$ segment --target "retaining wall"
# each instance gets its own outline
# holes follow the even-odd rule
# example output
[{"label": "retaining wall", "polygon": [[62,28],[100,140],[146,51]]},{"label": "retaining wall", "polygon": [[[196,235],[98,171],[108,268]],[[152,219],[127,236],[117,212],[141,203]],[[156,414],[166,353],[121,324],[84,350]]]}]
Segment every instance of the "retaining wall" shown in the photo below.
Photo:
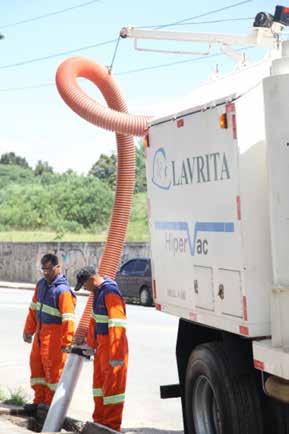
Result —
[{"label": "retaining wall", "polygon": [[[64,274],[68,277],[70,284],[75,284],[75,276],[78,270],[85,265],[97,265],[102,252],[104,243],[96,243],[90,242],[86,243],[76,242],[44,242],[22,243],[2,242],[0,245],[0,280],[5,281],[34,283],[41,277],[40,268],[40,261],[42,256],[47,253],[55,253],[59,257]],[[150,248],[148,243],[138,242],[133,242],[125,245],[121,261],[121,263],[133,257],[150,256]]]}]

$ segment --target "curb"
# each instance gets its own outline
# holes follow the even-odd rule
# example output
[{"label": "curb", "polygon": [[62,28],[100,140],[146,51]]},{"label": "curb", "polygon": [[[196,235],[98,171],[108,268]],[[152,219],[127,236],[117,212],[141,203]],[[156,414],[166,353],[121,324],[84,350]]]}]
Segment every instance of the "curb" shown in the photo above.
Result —
[{"label": "curb", "polygon": [[24,415],[24,411],[22,406],[12,405],[10,404],[6,404],[2,402],[0,404],[0,416],[3,415],[11,415],[20,416]]},{"label": "curb", "polygon": [[[35,288],[35,284],[31,283],[18,282],[14,282],[0,281],[0,288],[7,288],[16,289],[33,291]],[[83,290],[81,290],[77,292],[77,295],[82,296],[88,297],[89,295],[89,293]]]},{"label": "curb", "polygon": [[[23,426],[18,426],[16,422],[14,424],[9,418],[5,419],[5,416],[8,417],[12,415],[22,417],[26,416],[27,422],[29,426],[29,419],[35,419],[42,427],[47,414],[47,410],[44,406],[38,409],[34,417],[33,417],[26,412],[25,411],[22,406],[11,405],[7,405],[3,403],[0,403],[0,420],[0,434],[12,434],[21,433],[25,434],[30,432],[31,434],[31,429],[28,429]],[[64,421],[62,428],[66,429],[67,434],[74,434],[78,432],[82,434],[119,434],[119,432],[100,424],[91,422],[83,422],[67,417]],[[62,432],[62,429],[58,433]],[[49,432],[44,434],[50,434]]]},{"label": "curb", "polygon": [[31,283],[18,282],[14,282],[0,281],[0,287],[7,288],[18,289],[33,290],[35,289],[35,285]]}]

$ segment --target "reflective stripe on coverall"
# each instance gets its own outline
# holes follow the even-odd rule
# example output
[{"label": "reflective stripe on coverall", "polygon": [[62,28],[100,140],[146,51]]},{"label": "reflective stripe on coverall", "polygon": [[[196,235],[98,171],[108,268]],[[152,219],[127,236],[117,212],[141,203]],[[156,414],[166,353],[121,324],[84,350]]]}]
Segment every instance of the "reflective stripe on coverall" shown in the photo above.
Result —
[{"label": "reflective stripe on coverall", "polygon": [[33,402],[37,404],[42,403],[50,405],[66,360],[67,354],[62,352],[60,348],[71,345],[75,327],[75,318],[74,313],[76,301],[76,297],[69,287],[65,276],[60,275],[50,284],[43,279],[38,282],[35,290],[29,310],[24,329],[24,333],[29,334],[34,334],[34,338],[30,355],[31,385],[35,393]]},{"label": "reflective stripe on coverall", "polygon": [[126,334],[126,322],[125,303],[116,283],[110,279],[106,278],[102,285],[95,291],[92,317],[90,322],[87,340],[88,345],[96,349],[96,354],[94,360],[93,393],[95,405],[93,416],[93,421],[109,427],[120,432],[125,397],[125,393],[128,359],[128,346]]}]

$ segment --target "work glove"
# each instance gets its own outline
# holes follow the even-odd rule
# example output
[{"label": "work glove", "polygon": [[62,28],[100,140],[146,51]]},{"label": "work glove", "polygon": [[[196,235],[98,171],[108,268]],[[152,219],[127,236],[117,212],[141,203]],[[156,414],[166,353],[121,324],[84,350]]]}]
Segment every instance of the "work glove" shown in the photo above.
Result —
[{"label": "work glove", "polygon": [[96,352],[94,348],[88,347],[87,348],[83,348],[83,355],[90,357],[95,355],[95,351]]},{"label": "work glove", "polygon": [[28,343],[32,343],[32,336],[34,335],[30,334],[24,332],[23,334],[23,338],[24,342]]},{"label": "work glove", "polygon": [[80,345],[84,344],[85,340],[85,337],[83,336],[73,336],[72,344],[73,343],[75,345]]},{"label": "work glove", "polygon": [[62,346],[61,348],[61,352],[66,353],[70,353],[71,351],[71,347],[72,349],[71,345],[67,345],[69,346]]},{"label": "work glove", "polygon": [[124,365],[124,361],[122,360],[116,359],[111,360],[109,362],[110,366],[114,368],[115,367],[119,366],[123,366]]},{"label": "work glove", "polygon": [[61,351],[65,353],[76,354],[82,356],[83,356],[88,359],[95,354],[95,350],[92,348],[87,346],[87,345],[82,346],[78,346],[74,345],[76,346],[65,346],[61,348]]}]

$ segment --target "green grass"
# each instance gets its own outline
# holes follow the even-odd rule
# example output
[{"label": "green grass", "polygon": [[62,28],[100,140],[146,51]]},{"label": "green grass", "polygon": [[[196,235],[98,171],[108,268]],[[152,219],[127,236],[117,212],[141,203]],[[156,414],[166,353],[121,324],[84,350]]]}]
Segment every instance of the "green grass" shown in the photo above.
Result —
[{"label": "green grass", "polygon": [[5,391],[3,387],[0,386],[0,402],[2,402],[6,404],[18,405],[20,406],[26,403],[28,397],[26,391],[21,387],[17,387],[13,389],[8,388],[8,392]]},{"label": "green grass", "polygon": [[1,402],[5,400],[7,396],[3,388],[1,386],[0,389],[0,402]]},{"label": "green grass", "polygon": [[147,197],[146,193],[138,193],[134,195],[133,205],[131,213],[130,222],[128,228],[127,237],[127,241],[149,241],[149,234],[147,218]]},{"label": "green grass", "polygon": [[[0,233],[0,242],[42,242],[63,241],[86,242],[101,242],[106,241],[106,233],[105,231],[97,233],[64,233],[61,237],[55,232],[26,231],[5,231]],[[141,222],[135,222],[129,225],[127,236],[127,241],[148,241],[148,237],[147,228],[145,224]]]},{"label": "green grass", "polygon": [[87,233],[65,233],[60,237],[56,232],[42,231],[4,231],[0,233],[0,241],[5,242],[36,242],[62,241],[71,241],[88,242],[103,241],[105,238],[102,233],[97,234]]},{"label": "green grass", "polygon": [[14,389],[9,389],[9,396],[2,401],[6,404],[8,404],[16,405],[20,406],[26,403],[28,398],[26,393],[24,389],[20,387],[18,387]]},{"label": "green grass", "polygon": [[[101,242],[106,240],[106,231],[101,229],[96,229],[94,233],[89,232],[75,233],[71,232],[61,233],[50,231],[32,231],[0,231],[0,242],[39,242],[64,241],[87,242]],[[127,234],[127,241],[148,241],[149,239],[148,225],[146,216],[147,214],[147,197],[145,193],[139,193],[134,195],[133,207]]]}]

